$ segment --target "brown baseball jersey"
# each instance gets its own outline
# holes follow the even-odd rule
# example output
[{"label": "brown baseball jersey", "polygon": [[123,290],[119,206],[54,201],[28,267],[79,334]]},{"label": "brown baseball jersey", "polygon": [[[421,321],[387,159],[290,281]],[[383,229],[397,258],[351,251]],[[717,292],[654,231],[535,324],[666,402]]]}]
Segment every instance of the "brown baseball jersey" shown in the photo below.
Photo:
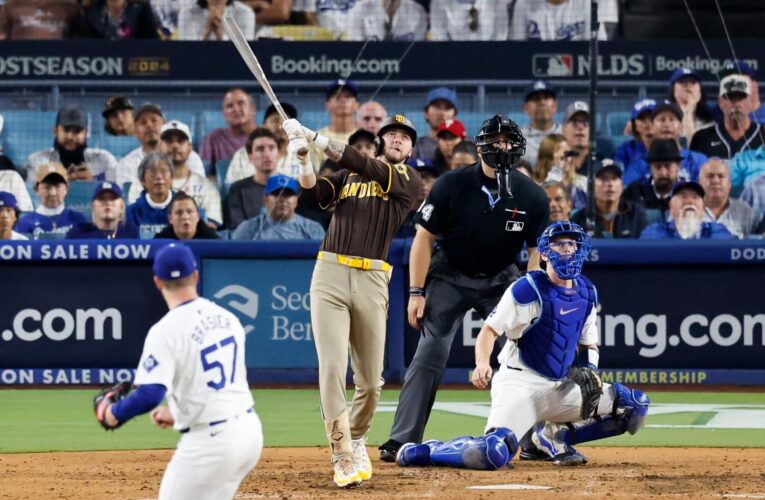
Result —
[{"label": "brown baseball jersey", "polygon": [[344,169],[339,172],[318,179],[314,188],[307,190],[307,194],[315,196],[321,208],[326,209],[336,202],[336,208],[321,249],[332,253],[384,260],[387,256],[391,240],[412,208],[420,189],[421,179],[417,171],[405,164],[392,164],[366,156],[351,147],[346,147],[338,164]]}]

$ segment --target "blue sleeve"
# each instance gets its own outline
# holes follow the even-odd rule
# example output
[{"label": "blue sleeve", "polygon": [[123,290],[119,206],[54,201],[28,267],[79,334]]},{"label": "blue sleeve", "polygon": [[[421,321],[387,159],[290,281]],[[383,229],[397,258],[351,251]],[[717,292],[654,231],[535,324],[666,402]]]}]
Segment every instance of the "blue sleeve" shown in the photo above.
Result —
[{"label": "blue sleeve", "polygon": [[126,210],[126,222],[138,227],[140,226],[140,220],[139,222],[136,214],[137,210],[137,202],[128,206]]},{"label": "blue sleeve", "polygon": [[160,404],[164,398],[167,390],[165,386],[161,384],[148,384],[140,386],[125,399],[116,403],[112,407],[112,413],[119,422],[123,423],[132,418],[141,414],[149,412]]},{"label": "blue sleeve", "polygon": [[661,228],[659,223],[653,223],[645,228],[640,235],[640,239],[654,239],[652,240],[661,239],[666,239],[666,235],[662,234]]},{"label": "blue sleeve", "polygon": [[734,239],[734,237],[725,226],[719,223],[713,223],[711,229],[710,239]]},{"label": "blue sleeve", "polygon": [[629,143],[629,141],[620,145],[616,150],[614,157],[614,162],[619,164],[623,172],[627,164],[628,158],[628,154],[627,150]]}]

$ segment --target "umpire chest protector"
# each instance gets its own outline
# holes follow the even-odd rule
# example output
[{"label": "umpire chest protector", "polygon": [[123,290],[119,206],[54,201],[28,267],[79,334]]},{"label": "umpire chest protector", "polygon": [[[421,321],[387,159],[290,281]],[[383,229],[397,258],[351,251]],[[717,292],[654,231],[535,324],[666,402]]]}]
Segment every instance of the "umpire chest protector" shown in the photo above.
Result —
[{"label": "umpire chest protector", "polygon": [[540,304],[540,315],[523,334],[519,341],[520,357],[526,365],[541,374],[552,379],[561,379],[566,375],[576,356],[576,347],[586,320],[589,316],[596,301],[596,292],[590,281],[582,276],[575,278],[575,287],[568,289],[554,285],[543,271],[531,271],[513,287],[513,296],[519,303],[527,304],[538,300]]}]

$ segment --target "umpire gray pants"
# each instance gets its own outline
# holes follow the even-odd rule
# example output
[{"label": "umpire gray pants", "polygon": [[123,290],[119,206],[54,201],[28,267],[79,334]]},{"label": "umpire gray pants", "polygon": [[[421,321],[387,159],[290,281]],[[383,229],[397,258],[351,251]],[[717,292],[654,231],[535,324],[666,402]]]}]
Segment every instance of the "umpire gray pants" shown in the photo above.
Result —
[{"label": "umpire gray pants", "polygon": [[468,277],[446,263],[442,255],[437,253],[429,270],[426,285],[426,301],[422,323],[422,329],[416,352],[406,373],[389,439],[403,443],[410,442],[422,442],[423,435],[448,358],[455,333],[461,326],[465,313],[473,308],[485,319],[498,303],[508,286],[521,275],[517,266],[512,264],[496,275],[485,277]]}]

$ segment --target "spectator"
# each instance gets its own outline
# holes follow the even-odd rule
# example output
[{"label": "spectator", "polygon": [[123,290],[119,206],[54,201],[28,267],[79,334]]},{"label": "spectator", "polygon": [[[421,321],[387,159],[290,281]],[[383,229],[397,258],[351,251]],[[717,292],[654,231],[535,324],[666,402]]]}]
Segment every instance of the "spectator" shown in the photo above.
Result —
[{"label": "spectator", "polygon": [[534,176],[532,170],[531,164],[527,160],[522,158],[515,167],[515,171],[516,170],[530,179],[534,180]]},{"label": "spectator", "polygon": [[455,92],[445,87],[438,87],[431,90],[427,95],[424,108],[424,116],[430,128],[429,135],[419,137],[415,146],[412,156],[434,162],[437,149],[437,134],[439,125],[447,120],[454,120],[457,114],[459,105]]},{"label": "spectator", "polygon": [[576,173],[575,162],[579,151],[571,149],[569,144],[560,134],[550,134],[542,140],[539,150],[539,155],[535,174],[538,182],[559,182],[565,187],[572,203],[573,210],[585,207],[587,203],[587,177]]},{"label": "spectator", "polygon": [[429,161],[417,158],[417,159],[410,158],[406,163],[418,171],[422,181],[419,194],[413,204],[412,209],[408,214],[395,236],[397,238],[409,238],[414,237],[416,230],[416,225],[414,221],[414,217],[420,207],[429,194],[432,187],[438,177],[442,172]]},{"label": "spectator", "polygon": [[651,177],[636,180],[629,184],[621,197],[625,200],[649,210],[658,210],[663,216],[668,208],[673,186],[680,180],[679,175],[681,157],[677,142],[672,139],[653,139],[646,161],[650,164]]},{"label": "spectator", "polygon": [[52,163],[61,163],[68,173],[68,181],[83,180],[106,180],[114,182],[117,168],[117,161],[112,154],[105,150],[87,147],[88,116],[83,108],[71,105],[63,108],[57,114],[54,130],[54,148],[34,152],[27,158],[25,167],[28,179],[36,178],[38,167]]},{"label": "spectator", "polygon": [[139,228],[141,238],[152,236],[162,230],[167,223],[169,206],[173,196],[172,188],[173,168],[173,163],[170,157],[158,152],[150,152],[144,157],[138,168],[138,177],[144,189],[135,203],[128,206],[126,214],[126,221]]},{"label": "spectator", "polygon": [[589,105],[583,101],[575,101],[567,106],[565,114],[565,120],[563,126],[563,135],[571,150],[576,151],[579,155],[571,156],[571,162],[574,167],[575,171],[579,171],[586,165],[586,161],[590,153],[589,149],[590,143],[590,126],[589,122],[590,112]]},{"label": "spectator", "polygon": [[293,11],[305,16],[306,24],[320,26],[333,32],[336,38],[340,39],[347,30],[349,21],[348,16],[350,9],[355,5],[355,0],[293,0]]},{"label": "spectator", "polygon": [[40,200],[40,204],[35,211],[24,216],[19,221],[17,229],[20,233],[34,234],[35,239],[42,235],[56,235],[62,237],[75,225],[86,221],[85,215],[65,207],[65,199],[68,192],[68,177],[66,169],[59,163],[52,163],[44,165],[40,165],[36,172],[36,183],[34,189]]},{"label": "spectator", "polygon": [[723,114],[723,122],[699,131],[693,136],[690,148],[709,156],[713,156],[725,159],[731,159],[742,150],[753,149],[763,145],[765,136],[759,124],[751,120],[750,114],[754,111],[751,80],[747,76],[738,74],[731,74],[721,80],[718,102]]},{"label": "spectator", "polygon": [[523,126],[521,130],[526,141],[526,152],[524,156],[533,166],[536,162],[540,144],[543,138],[552,133],[561,134],[562,130],[561,125],[554,122],[554,116],[558,108],[555,89],[545,81],[538,80],[527,89],[524,102],[524,111],[531,120],[530,124]]},{"label": "spectator", "polygon": [[360,0],[348,11],[348,25],[345,39],[352,41],[420,41],[425,40],[428,27],[428,16],[424,8],[414,0],[400,0],[396,1],[384,0]]},{"label": "spectator", "polygon": [[228,202],[228,218],[227,225],[230,230],[234,230],[241,222],[259,215],[263,207],[264,193],[268,178],[276,172],[278,161],[278,138],[269,130],[262,127],[252,132],[249,138],[247,147],[250,152],[250,161],[256,170],[252,176],[238,181],[231,185]]},{"label": "spectator", "polygon": [[714,124],[713,116],[707,105],[707,96],[701,84],[701,77],[691,68],[678,68],[672,75],[669,82],[669,91],[668,100],[678,106],[683,111],[682,130],[681,136],[690,144],[692,137],[696,131]]},{"label": "spectator", "polygon": [[671,192],[671,200],[669,204],[670,217],[667,221],[654,223],[645,228],[641,234],[640,239],[657,239],[661,240],[672,239],[732,239],[733,235],[723,225],[716,222],[704,222],[704,190],[698,183],[690,181],[682,181],[675,184]]},{"label": "spectator", "polygon": [[223,28],[223,17],[232,17],[240,28],[246,40],[255,40],[256,15],[251,8],[239,1],[233,0],[197,0],[196,5],[181,7],[178,17],[179,39],[196,41],[205,40],[229,40]]},{"label": "spectator", "polygon": [[466,130],[463,124],[457,119],[451,119],[443,122],[439,125],[437,133],[437,151],[432,164],[442,172],[450,170],[454,147],[465,140],[467,136]]},{"label": "spectator", "polygon": [[204,239],[220,239],[215,230],[202,222],[199,212],[199,208],[194,198],[183,192],[177,192],[173,197],[168,208],[168,218],[169,224],[153,237],[156,239],[170,239],[181,240]]},{"label": "spectator", "polygon": [[29,238],[13,230],[18,220],[20,211],[15,197],[12,193],[0,191],[0,240],[27,240]]},{"label": "spectator", "polygon": [[643,169],[649,170],[645,163],[645,158],[653,136],[653,127],[652,114],[656,106],[656,101],[652,99],[640,99],[634,103],[630,116],[629,129],[634,139],[620,145],[616,150],[614,159],[616,163],[622,167],[627,184],[643,175]]},{"label": "spectator", "polygon": [[[731,62],[726,63],[718,73],[718,79],[721,80],[727,76],[733,74],[743,75],[749,78],[751,84],[752,96],[752,105],[755,111],[753,113],[753,120],[761,124],[765,123],[765,104],[762,103],[759,96],[759,87],[756,74],[753,68],[748,64],[741,60],[736,60]],[[711,110],[714,120],[719,123],[723,122],[723,113],[717,103]]]},{"label": "spectator", "polygon": [[754,180],[765,174],[765,144],[750,150],[742,151],[733,158],[729,163],[733,194],[740,193],[742,189],[746,187]]},{"label": "spectator", "polygon": [[66,235],[66,239],[136,239],[140,237],[137,227],[125,222],[125,206],[122,196],[122,191],[118,185],[110,182],[102,182],[96,188],[92,197],[91,204],[92,209],[91,222],[83,222],[73,227]]},{"label": "spectator", "polygon": [[159,24],[164,39],[178,39],[179,34],[178,30],[179,14],[182,7],[186,6],[190,7],[195,4],[195,0],[150,0],[151,5],[155,16]]},{"label": "spectator", "polygon": [[467,141],[462,141],[455,145],[453,150],[449,170],[455,170],[468,165],[471,165],[479,161],[478,151],[476,146],[473,142]]},{"label": "spectator", "polygon": [[256,26],[273,25],[287,24],[290,20],[290,16],[292,7],[292,0],[241,0],[241,2],[254,10],[256,17]]},{"label": "spectator", "polygon": [[755,211],[750,205],[743,201],[730,198],[731,184],[730,177],[727,165],[720,159],[712,158],[702,167],[699,178],[699,183],[704,190],[705,220],[711,222],[718,222],[723,225],[737,238],[742,239],[756,232],[757,227],[762,219],[762,214]]},{"label": "spectator", "polygon": [[[681,158],[679,176],[689,180],[697,180],[700,167],[707,161],[707,157],[701,153],[683,148],[680,143],[680,136],[682,129],[683,112],[677,105],[666,100],[656,104],[652,114],[652,140],[663,139],[673,139],[677,144],[679,152]],[[634,180],[646,178],[652,173],[645,158],[642,162],[636,157],[631,163],[629,168],[625,170],[624,181],[629,184]]]},{"label": "spectator", "polygon": [[33,209],[32,201],[23,178],[10,161],[10,160],[4,165],[0,165],[0,192],[5,192],[13,195],[21,212],[31,212]]},{"label": "spectator", "polygon": [[350,136],[348,140],[348,144],[355,149],[372,158],[375,158],[375,141],[376,135],[369,131],[364,129],[359,129]]},{"label": "spectator", "polygon": [[149,3],[144,1],[134,0],[97,0],[86,9],[85,16],[85,24],[84,35],[88,37],[112,40],[141,39],[158,39],[160,35],[160,26]]},{"label": "spectator", "polygon": [[[594,231],[587,231],[596,238],[638,238],[648,222],[645,211],[641,207],[621,198],[623,190],[622,171],[618,166],[609,160],[602,160],[595,173],[594,195],[595,201],[595,226]],[[587,228],[587,208],[575,212],[570,220],[583,227]]]},{"label": "spectator", "polygon": [[550,213],[549,217],[551,222],[562,221],[568,221],[572,210],[572,201],[567,189],[562,183],[550,181],[542,184],[548,197],[550,209]]},{"label": "spectator", "polygon": [[754,209],[757,214],[765,214],[765,173],[764,173],[747,184],[741,193],[740,200],[745,202]]},{"label": "spectator", "polygon": [[[589,41],[590,25],[590,0],[516,0],[513,12],[510,36],[511,40],[570,41]],[[600,0],[598,4],[598,19],[600,23],[598,34],[598,40],[607,40],[609,31],[608,25],[614,26],[618,24],[618,12],[616,0]],[[549,75],[552,68],[548,68]]]},{"label": "spectator", "polygon": [[430,28],[431,40],[436,41],[500,41],[508,39],[509,15],[511,0],[480,0],[469,2],[457,0],[432,0],[430,6]]},{"label": "spectator", "polygon": [[106,102],[102,115],[105,120],[104,127],[105,131],[110,135],[115,136],[132,136],[134,133],[134,120],[133,111],[134,107],[132,103],[128,98],[121,96],[112,96]]},{"label": "spectator", "polygon": [[82,11],[76,0],[6,0],[0,11],[0,40],[60,40],[78,35],[82,28]]},{"label": "spectator", "polygon": [[[355,116],[359,106],[357,85],[349,80],[340,79],[331,83],[326,93],[326,109],[330,115],[330,124],[326,127],[316,130],[317,134],[321,135],[346,145],[350,136],[356,129],[356,120]],[[321,165],[326,158],[325,154],[320,148],[312,146],[312,157],[313,165]]]},{"label": "spectator", "polygon": [[368,101],[358,107],[358,111],[357,128],[369,131],[375,136],[379,130],[383,121],[387,118],[387,110],[379,102],[373,101]]},{"label": "spectator", "polygon": [[[148,153],[158,151],[160,143],[160,133],[165,122],[165,118],[160,107],[151,103],[144,103],[136,112],[134,116],[135,124],[135,134],[140,143],[139,147],[133,150],[120,160],[116,177],[116,183],[122,185],[126,182],[131,182],[139,186],[137,191],[132,188],[128,194],[128,201],[132,204],[140,193],[140,181],[138,177],[138,167]],[[188,162],[190,170],[199,175],[204,175],[204,167],[198,153],[192,152]]]},{"label": "spectator", "polygon": [[217,172],[216,165],[218,161],[231,161],[238,150],[247,144],[248,137],[256,127],[255,118],[256,108],[251,96],[239,88],[233,88],[224,94],[222,108],[224,117],[228,127],[215,129],[210,132],[203,140],[200,151],[201,159],[209,164],[213,172]]},{"label": "spectator", "polygon": [[326,233],[320,224],[296,214],[295,210],[298,202],[298,185],[296,179],[280,174],[269,177],[265,190],[265,203],[266,211],[253,218],[246,220],[239,225],[232,235],[232,240],[322,240]]}]

